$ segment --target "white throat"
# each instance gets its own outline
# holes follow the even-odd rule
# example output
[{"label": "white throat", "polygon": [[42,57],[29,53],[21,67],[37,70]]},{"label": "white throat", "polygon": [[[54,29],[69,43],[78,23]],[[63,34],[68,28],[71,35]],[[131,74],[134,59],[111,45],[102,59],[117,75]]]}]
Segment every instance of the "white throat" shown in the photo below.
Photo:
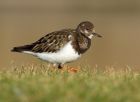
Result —
[{"label": "white throat", "polygon": [[95,35],[92,34],[88,36],[89,39],[93,39],[91,38]]}]

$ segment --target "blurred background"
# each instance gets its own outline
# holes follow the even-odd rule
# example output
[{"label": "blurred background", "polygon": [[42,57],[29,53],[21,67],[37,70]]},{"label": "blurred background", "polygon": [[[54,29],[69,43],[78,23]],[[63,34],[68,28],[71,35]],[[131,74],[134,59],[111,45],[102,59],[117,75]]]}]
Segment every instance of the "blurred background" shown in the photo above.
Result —
[{"label": "blurred background", "polygon": [[82,58],[75,62],[71,63],[71,65],[79,65],[81,64],[86,65],[93,66],[97,65],[102,67],[109,65],[127,65],[138,68],[140,67],[140,0],[0,0],[0,49],[1,53],[0,54],[0,68],[6,68],[10,66],[13,62],[17,64],[36,63],[40,63],[41,61],[32,56],[27,55],[23,54],[15,53],[10,52],[12,47],[26,44],[31,43],[37,40],[41,37],[50,32],[55,31],[66,28],[75,28],[82,21],[89,21],[93,22],[96,28],[96,32],[100,33],[103,37],[102,39],[96,38],[92,40],[92,46],[82,57]]}]

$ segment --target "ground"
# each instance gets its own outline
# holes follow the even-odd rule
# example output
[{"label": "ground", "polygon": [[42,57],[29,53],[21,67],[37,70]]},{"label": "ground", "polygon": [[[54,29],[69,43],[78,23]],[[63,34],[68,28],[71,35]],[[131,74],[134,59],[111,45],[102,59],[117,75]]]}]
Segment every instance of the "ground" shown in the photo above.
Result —
[{"label": "ground", "polygon": [[123,69],[115,70],[115,69],[111,67],[107,67],[106,69],[101,69],[97,67],[96,68],[82,67],[80,69],[77,73],[70,73],[66,71],[55,70],[51,68],[48,68],[47,65],[26,65],[22,66],[13,66],[10,68],[6,70],[1,70],[0,73],[0,102],[140,102],[140,73],[136,71],[133,71],[130,67]]}]

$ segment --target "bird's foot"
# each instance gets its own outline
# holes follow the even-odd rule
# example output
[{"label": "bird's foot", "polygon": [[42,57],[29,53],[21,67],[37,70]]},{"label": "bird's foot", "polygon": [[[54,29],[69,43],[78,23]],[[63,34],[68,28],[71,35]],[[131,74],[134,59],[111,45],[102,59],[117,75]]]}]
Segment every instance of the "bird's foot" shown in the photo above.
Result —
[{"label": "bird's foot", "polygon": [[70,73],[75,73],[79,72],[80,68],[70,67],[66,70]]},{"label": "bird's foot", "polygon": [[80,71],[80,67],[75,68],[77,67],[70,67],[66,66],[62,68],[62,72],[75,73],[76,73]]}]

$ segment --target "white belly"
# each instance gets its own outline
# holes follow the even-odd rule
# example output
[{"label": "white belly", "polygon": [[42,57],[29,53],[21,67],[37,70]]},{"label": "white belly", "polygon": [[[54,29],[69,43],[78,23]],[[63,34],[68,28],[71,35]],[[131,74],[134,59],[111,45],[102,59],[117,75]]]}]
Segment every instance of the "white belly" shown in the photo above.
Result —
[{"label": "white belly", "polygon": [[68,42],[61,50],[55,53],[50,53],[52,52],[48,53],[45,52],[41,53],[26,52],[24,50],[24,53],[27,53],[32,54],[43,60],[53,63],[62,63],[62,64],[73,61],[79,58],[80,56],[74,49],[71,44],[71,42]]}]

